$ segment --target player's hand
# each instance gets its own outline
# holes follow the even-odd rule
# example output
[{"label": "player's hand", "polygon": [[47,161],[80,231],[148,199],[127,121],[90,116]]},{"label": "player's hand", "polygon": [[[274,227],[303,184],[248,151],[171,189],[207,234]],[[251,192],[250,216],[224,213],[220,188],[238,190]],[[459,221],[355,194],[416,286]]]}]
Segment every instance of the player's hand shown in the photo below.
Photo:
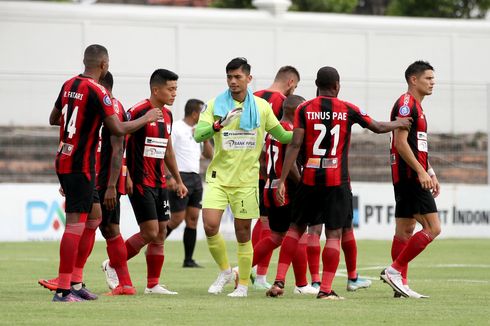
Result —
[{"label": "player's hand", "polygon": [[396,119],[399,123],[400,124],[399,128],[407,130],[410,130],[413,119],[410,117],[405,118],[397,117],[396,118]]},{"label": "player's hand", "polygon": [[218,131],[224,127],[228,125],[233,121],[241,116],[243,109],[241,108],[235,108],[227,113],[224,117],[222,117],[214,123],[213,128],[216,131]]},{"label": "player's hand", "polygon": [[433,185],[432,180],[428,173],[426,171],[422,171],[422,172],[418,174],[419,182],[420,182],[423,189],[428,189],[426,190],[433,189]]},{"label": "player's hand", "polygon": [[126,189],[126,193],[131,196],[133,193],[133,183],[131,178],[129,177],[126,178],[126,183],[125,185]]},{"label": "player's hand", "polygon": [[276,198],[279,203],[281,206],[284,205],[285,199],[285,185],[283,181],[280,181],[277,187]]},{"label": "player's hand", "polygon": [[171,178],[167,179],[167,187],[169,191],[176,191],[177,189],[177,184],[174,178],[173,177],[169,177]]},{"label": "player's hand", "polygon": [[61,196],[65,197],[65,194],[63,189],[60,185],[59,190],[59,192]]},{"label": "player's hand", "polygon": [[185,185],[181,182],[182,183],[176,183],[176,188],[175,190],[178,197],[183,198],[187,195],[188,191],[188,190]]},{"label": "player's hand", "polygon": [[163,114],[161,109],[159,108],[153,108],[144,115],[148,118],[148,122],[154,122],[158,120],[163,118]]},{"label": "player's hand", "polygon": [[432,190],[432,194],[433,198],[437,198],[440,193],[440,185],[438,180],[435,174],[431,178],[433,186]]},{"label": "player's hand", "polygon": [[116,195],[117,197],[116,187],[114,186],[109,186],[105,192],[104,201],[103,203],[107,210],[113,210],[116,206]]}]

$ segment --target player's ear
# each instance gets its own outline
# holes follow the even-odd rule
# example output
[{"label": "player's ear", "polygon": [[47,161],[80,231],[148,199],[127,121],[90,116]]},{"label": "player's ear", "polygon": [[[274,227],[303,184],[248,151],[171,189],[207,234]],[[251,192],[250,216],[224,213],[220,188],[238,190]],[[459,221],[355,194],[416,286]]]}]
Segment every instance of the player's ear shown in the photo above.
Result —
[{"label": "player's ear", "polygon": [[247,77],[247,82],[250,83],[251,82],[253,78],[252,75],[249,74]]}]

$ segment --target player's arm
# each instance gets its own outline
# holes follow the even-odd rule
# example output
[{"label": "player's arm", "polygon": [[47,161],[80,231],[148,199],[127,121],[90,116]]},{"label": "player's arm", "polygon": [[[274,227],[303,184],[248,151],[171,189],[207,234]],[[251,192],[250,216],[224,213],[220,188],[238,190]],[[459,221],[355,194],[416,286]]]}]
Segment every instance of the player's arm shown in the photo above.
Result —
[{"label": "player's arm", "polygon": [[368,124],[367,128],[375,133],[385,133],[390,132],[396,129],[403,129],[407,131],[407,135],[410,129],[413,119],[411,118],[398,118],[394,121],[384,122],[377,121],[373,119],[372,118],[371,123]]},{"label": "player's arm", "polygon": [[62,112],[55,106],[52,110],[50,114],[49,121],[50,125],[60,125],[60,120]]},{"label": "player's arm", "polygon": [[268,131],[271,135],[281,143],[284,144],[290,144],[293,138],[293,132],[289,131],[286,131],[281,124],[279,124]]},{"label": "player's arm", "polygon": [[283,165],[283,168],[279,182],[277,194],[277,198],[279,203],[283,204],[284,202],[285,189],[284,185],[285,181],[296,162],[304,137],[304,128],[295,128],[293,132],[292,141],[288,146],[286,151],[285,158]]},{"label": "player's arm", "polygon": [[154,122],[164,117],[161,109],[155,108],[148,111],[142,116],[137,119],[131,121],[123,122],[120,121],[116,114],[109,115],[104,119],[104,123],[109,129],[113,135],[118,136],[123,136],[134,132],[146,125],[148,123]]},{"label": "player's arm", "polygon": [[176,181],[175,190],[178,196],[182,198],[186,196],[188,191],[181,178],[176,161],[175,154],[171,140],[171,136],[169,136],[164,161],[166,166],[175,180]]},{"label": "player's arm", "polygon": [[126,168],[126,185],[125,183],[126,192],[128,195],[132,195],[133,193],[133,183],[132,179],[128,170]]},{"label": "player's arm", "polygon": [[117,182],[121,172],[123,152],[124,136],[113,136],[113,134],[110,138],[112,149],[113,149],[111,159],[110,175],[106,192],[105,193],[103,204],[105,205],[108,210],[112,210],[116,207],[117,197],[117,192],[116,188]]},{"label": "player's arm", "polygon": [[404,129],[396,129],[394,132],[394,145],[402,159],[417,173],[419,180],[421,184],[424,189],[432,189],[433,185],[432,180],[428,173],[418,161],[412,151],[407,141],[408,137],[408,131]]},{"label": "player's arm", "polygon": [[433,184],[432,193],[433,197],[436,198],[439,196],[440,192],[440,184],[434,171],[429,161],[428,164],[428,168],[427,172],[431,178]]},{"label": "player's arm", "polygon": [[213,147],[211,143],[211,141],[207,140],[203,142],[203,146],[202,153],[203,157],[207,159],[212,159],[213,157]]},{"label": "player's arm", "polygon": [[293,165],[289,173],[288,178],[290,180],[295,184],[299,184],[299,183],[301,179],[301,175],[299,171],[298,166],[297,164],[293,164]]},{"label": "player's arm", "polygon": [[259,157],[259,165],[260,163],[259,170],[259,175],[265,178],[267,175],[266,154],[266,149],[265,144],[262,149],[261,153]]}]

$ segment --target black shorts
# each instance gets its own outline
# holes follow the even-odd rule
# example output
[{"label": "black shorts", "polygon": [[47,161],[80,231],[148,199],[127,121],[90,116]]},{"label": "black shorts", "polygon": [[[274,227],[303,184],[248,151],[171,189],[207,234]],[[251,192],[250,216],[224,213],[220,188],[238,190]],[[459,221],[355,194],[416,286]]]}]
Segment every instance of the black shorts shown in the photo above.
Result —
[{"label": "black shorts", "polygon": [[264,179],[259,179],[259,206],[260,216],[267,216],[269,215],[268,208],[265,206],[264,201],[264,189],[266,182],[266,180]]},{"label": "black shorts", "polygon": [[289,228],[292,221],[292,208],[291,204],[281,206],[270,206],[268,209],[269,216],[268,214],[269,225],[271,230],[278,233],[282,233],[286,232]]},{"label": "black shorts", "polygon": [[293,203],[293,214],[294,218],[293,223],[300,225],[313,225],[324,224],[327,229],[338,229],[351,227],[353,214],[352,195],[349,184],[332,187],[320,186],[309,186],[301,183],[298,188]]},{"label": "black shorts", "polygon": [[184,211],[188,206],[198,208],[202,208],[203,187],[201,178],[199,174],[195,173],[180,172],[181,177],[184,184],[188,190],[188,194],[183,198],[178,197],[175,191],[169,191],[169,196],[170,208],[171,212],[177,212]]},{"label": "black shorts", "polygon": [[102,189],[101,188],[98,192],[100,198],[102,202],[101,207],[102,215],[102,219],[101,226],[106,226],[109,224],[115,224],[119,225],[120,223],[120,198],[121,194],[117,193],[116,200],[116,205],[114,209],[112,210],[107,210],[104,204],[103,203],[105,196],[106,188]]},{"label": "black shorts", "polygon": [[166,188],[154,188],[142,185],[135,185],[133,188],[133,194],[129,198],[138,224],[149,220],[168,221],[170,217],[170,213],[168,196],[168,192]]},{"label": "black shorts", "polygon": [[65,195],[65,213],[90,213],[93,203],[99,203],[99,199],[98,194],[95,188],[95,176],[92,176],[90,180],[85,173],[71,173],[67,174],[58,174],[59,181]]},{"label": "black shorts", "polygon": [[395,216],[401,218],[413,218],[415,214],[426,214],[438,212],[435,201],[430,190],[423,189],[420,183],[414,180],[412,181],[400,182],[394,185],[394,189],[396,205],[395,210]]}]

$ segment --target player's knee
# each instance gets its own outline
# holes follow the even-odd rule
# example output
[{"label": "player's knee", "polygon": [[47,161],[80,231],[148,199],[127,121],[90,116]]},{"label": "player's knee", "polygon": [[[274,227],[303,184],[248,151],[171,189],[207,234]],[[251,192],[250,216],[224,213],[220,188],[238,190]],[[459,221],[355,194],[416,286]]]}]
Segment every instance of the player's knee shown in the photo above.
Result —
[{"label": "player's knee", "polygon": [[206,236],[211,237],[209,236],[213,236],[217,234],[219,230],[219,226],[217,225],[206,223],[204,223],[204,228]]},{"label": "player's knee", "polygon": [[144,240],[148,242],[150,242],[158,240],[158,234],[159,234],[158,230],[154,229],[149,229],[141,232],[141,235]]},{"label": "player's knee", "polygon": [[436,226],[431,226],[429,230],[430,233],[433,239],[435,238],[441,233],[441,229],[440,225],[434,225]]},{"label": "player's knee", "polygon": [[119,236],[119,228],[114,227],[111,225],[100,225],[99,228],[101,232],[101,233],[105,239],[110,239],[116,237],[118,234]]}]

